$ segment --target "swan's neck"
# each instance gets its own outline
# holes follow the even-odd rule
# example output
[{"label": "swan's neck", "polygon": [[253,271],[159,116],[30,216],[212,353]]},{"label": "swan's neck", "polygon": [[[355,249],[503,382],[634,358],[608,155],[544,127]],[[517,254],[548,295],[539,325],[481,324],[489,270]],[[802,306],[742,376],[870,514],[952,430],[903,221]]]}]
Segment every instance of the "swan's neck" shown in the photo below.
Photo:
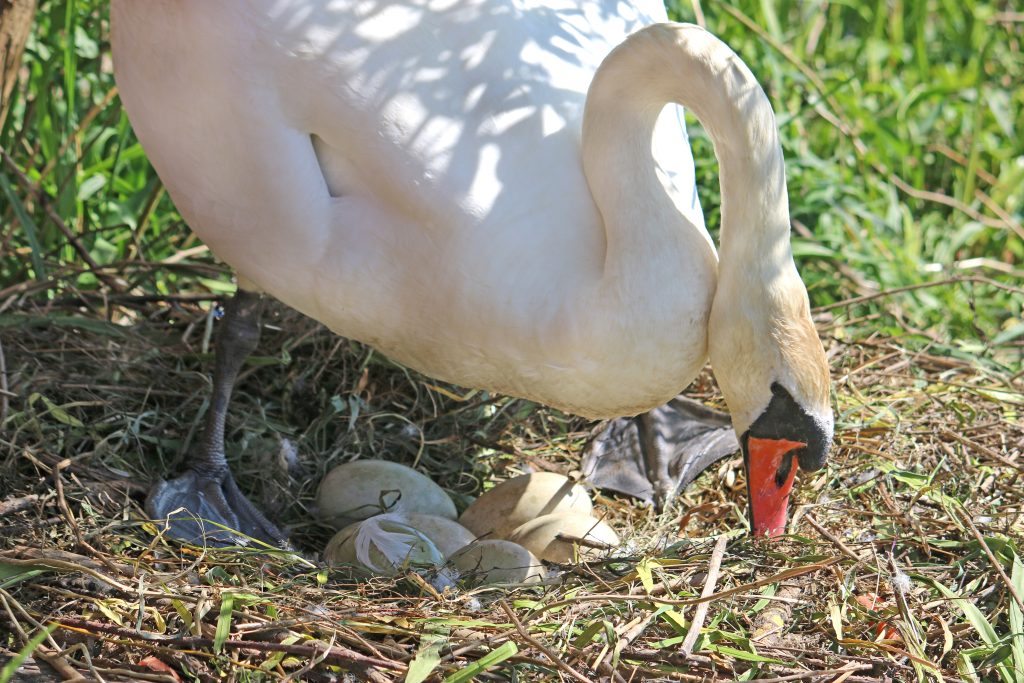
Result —
[{"label": "swan's neck", "polygon": [[782,153],[770,103],[752,73],[726,45],[697,26],[661,23],[636,32],[607,57],[597,72],[588,93],[583,132],[584,167],[594,198],[604,220],[608,244],[607,269],[645,267],[633,259],[651,257],[640,253],[640,242],[657,248],[657,243],[671,243],[683,222],[657,179],[651,146],[654,126],[666,103],[679,103],[696,115],[711,139],[719,162],[722,203],[719,282],[771,278],[771,273],[758,271],[792,262],[789,241],[788,204]]}]

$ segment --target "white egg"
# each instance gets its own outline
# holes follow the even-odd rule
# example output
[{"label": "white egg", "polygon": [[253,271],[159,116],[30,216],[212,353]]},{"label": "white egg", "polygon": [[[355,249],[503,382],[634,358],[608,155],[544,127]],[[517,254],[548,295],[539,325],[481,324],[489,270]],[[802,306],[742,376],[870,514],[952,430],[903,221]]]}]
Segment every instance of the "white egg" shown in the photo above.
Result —
[{"label": "white egg", "polygon": [[320,485],[317,496],[318,515],[321,520],[339,529],[360,520],[384,513],[421,513],[456,519],[457,515],[455,505],[442,488],[424,475],[407,466],[383,460],[359,460],[337,466],[326,475]]},{"label": "white egg", "polygon": [[382,514],[350,525],[338,532],[328,544],[324,552],[324,560],[331,565],[351,565],[363,568],[380,575],[389,576],[396,574],[402,567],[434,567],[444,563],[443,554],[427,536],[414,528],[399,515]]},{"label": "white egg", "polygon": [[543,515],[522,525],[510,533],[509,540],[522,545],[542,560],[557,563],[570,563],[582,559],[594,559],[603,555],[610,549],[618,546],[620,541],[618,536],[608,524],[591,516],[574,512]]},{"label": "white egg", "polygon": [[585,489],[563,475],[544,472],[523,475],[501,483],[482,495],[468,507],[459,519],[460,523],[479,537],[498,539],[507,538],[510,533],[525,522],[547,514],[572,511],[589,515],[593,508],[592,503]]},{"label": "white egg", "polygon": [[436,545],[443,555],[447,557],[476,540],[476,536],[469,530],[454,520],[441,516],[418,513],[411,513],[403,516],[411,526],[425,535]]},{"label": "white egg", "polygon": [[472,584],[511,584],[534,583],[541,581],[546,575],[545,569],[538,559],[526,549],[518,544],[502,540],[480,540],[467,546],[449,558],[449,564],[459,572],[461,581]]}]

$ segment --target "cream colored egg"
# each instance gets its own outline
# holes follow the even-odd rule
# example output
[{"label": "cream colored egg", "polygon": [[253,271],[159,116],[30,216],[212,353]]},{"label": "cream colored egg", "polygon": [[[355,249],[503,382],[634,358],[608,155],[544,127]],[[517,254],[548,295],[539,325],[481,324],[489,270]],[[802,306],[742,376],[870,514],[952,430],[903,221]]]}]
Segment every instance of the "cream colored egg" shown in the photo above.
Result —
[{"label": "cream colored egg", "polygon": [[424,475],[409,467],[397,463],[380,460],[359,460],[339,465],[330,471],[321,482],[317,496],[318,515],[321,520],[339,529],[360,520],[384,513],[421,513],[456,519],[457,515],[454,504],[442,488]]},{"label": "cream colored egg", "polygon": [[417,513],[411,513],[404,516],[412,527],[424,534],[435,544],[446,558],[476,540],[476,536],[470,531],[456,521],[441,516]]},{"label": "cream colored egg", "polygon": [[516,528],[509,536],[510,540],[523,546],[542,560],[557,563],[570,563],[580,559],[592,559],[604,555],[609,549],[617,547],[620,541],[618,536],[608,524],[591,516],[574,512],[543,515]]},{"label": "cream colored egg", "polygon": [[546,571],[538,559],[526,549],[518,544],[503,540],[480,540],[467,546],[449,558],[449,564],[457,570],[463,582],[471,584],[511,584],[534,583],[541,581],[546,575]]},{"label": "cream colored egg", "polygon": [[587,514],[593,511],[592,503],[585,489],[563,475],[544,472],[523,475],[501,483],[482,495],[468,507],[459,519],[460,523],[479,537],[498,539],[507,538],[510,533],[525,522],[547,514],[572,511]]},{"label": "cream colored egg", "polygon": [[414,528],[401,516],[393,514],[382,514],[350,525],[338,532],[327,545],[324,554],[325,561],[331,565],[351,565],[363,568],[380,575],[391,576],[404,567],[440,566],[444,560],[442,553],[426,535]]}]

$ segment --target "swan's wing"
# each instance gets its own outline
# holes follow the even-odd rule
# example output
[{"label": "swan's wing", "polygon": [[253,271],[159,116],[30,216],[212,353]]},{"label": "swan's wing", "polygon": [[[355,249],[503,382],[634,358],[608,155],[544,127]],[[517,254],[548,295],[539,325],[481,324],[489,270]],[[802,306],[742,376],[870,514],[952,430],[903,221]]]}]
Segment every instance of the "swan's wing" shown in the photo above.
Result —
[{"label": "swan's wing", "polygon": [[371,314],[385,334],[393,307],[370,313],[404,283],[376,286],[370,274],[390,272],[389,253],[398,241],[430,258],[430,244],[417,244],[395,213],[371,197],[357,193],[332,198],[310,132],[280,79],[290,76],[291,63],[275,50],[266,31],[266,3],[147,0],[143,9],[133,0],[121,0],[112,4],[114,58],[121,96],[137,134],[183,216],[213,251],[261,288],[307,314],[330,324],[331,299],[346,290],[355,305],[367,308],[343,313],[354,321],[353,337],[360,333],[358,320]]}]

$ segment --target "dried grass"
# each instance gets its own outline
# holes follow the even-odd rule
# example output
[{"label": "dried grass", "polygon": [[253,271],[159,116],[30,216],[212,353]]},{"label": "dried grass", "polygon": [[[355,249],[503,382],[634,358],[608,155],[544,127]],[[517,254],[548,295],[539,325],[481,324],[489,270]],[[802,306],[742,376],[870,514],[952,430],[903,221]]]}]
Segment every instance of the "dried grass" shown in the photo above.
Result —
[{"label": "dried grass", "polygon": [[[464,504],[483,484],[533,466],[571,473],[591,425],[521,401],[437,385],[288,311],[273,308],[259,352],[245,372],[230,421],[229,454],[239,478],[264,508],[290,528],[301,553],[184,549],[166,541],[139,508],[147,483],[174,467],[195,437],[206,400],[211,313],[192,301],[11,309],[0,317],[9,406],[0,439],[0,619],[7,633],[0,645],[12,656],[46,625],[53,627],[28,661],[43,671],[98,680],[334,680],[349,673],[376,681],[429,679],[622,680],[940,680],[1022,680],[1021,636],[1012,630],[1021,595],[1020,541],[1024,527],[1022,381],[993,363],[957,359],[946,350],[909,350],[893,340],[827,340],[833,364],[839,428],[830,468],[799,479],[791,536],[760,544],[741,534],[746,496],[738,458],[704,476],[662,517],[623,500],[598,495],[599,507],[629,540],[614,559],[572,567],[543,588],[436,592],[415,575],[369,579],[323,568],[316,559],[330,532],[314,524],[311,507],[317,481],[331,466],[353,458],[381,457],[419,465]],[[683,649],[697,604],[706,605],[703,627]],[[714,386],[704,376],[693,393],[714,401]],[[719,576],[706,576],[711,555],[718,555]]]}]

